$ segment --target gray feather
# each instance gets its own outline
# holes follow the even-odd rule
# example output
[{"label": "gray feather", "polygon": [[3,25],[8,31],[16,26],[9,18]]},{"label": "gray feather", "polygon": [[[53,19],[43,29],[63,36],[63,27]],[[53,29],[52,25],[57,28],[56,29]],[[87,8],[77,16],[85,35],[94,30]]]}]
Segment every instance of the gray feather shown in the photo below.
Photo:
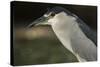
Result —
[{"label": "gray feather", "polygon": [[92,30],[88,25],[75,15],[72,16],[76,17],[77,20],[75,21],[77,21],[79,26],[83,32],[88,38],[94,42],[97,47],[97,35],[96,31]]}]

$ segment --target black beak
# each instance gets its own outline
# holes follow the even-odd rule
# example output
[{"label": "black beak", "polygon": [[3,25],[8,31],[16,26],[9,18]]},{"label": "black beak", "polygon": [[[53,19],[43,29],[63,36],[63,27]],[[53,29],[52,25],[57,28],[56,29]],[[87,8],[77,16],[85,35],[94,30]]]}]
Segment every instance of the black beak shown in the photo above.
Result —
[{"label": "black beak", "polygon": [[40,24],[41,23],[43,23],[47,18],[43,16],[39,18],[27,26],[27,28],[31,28]]}]

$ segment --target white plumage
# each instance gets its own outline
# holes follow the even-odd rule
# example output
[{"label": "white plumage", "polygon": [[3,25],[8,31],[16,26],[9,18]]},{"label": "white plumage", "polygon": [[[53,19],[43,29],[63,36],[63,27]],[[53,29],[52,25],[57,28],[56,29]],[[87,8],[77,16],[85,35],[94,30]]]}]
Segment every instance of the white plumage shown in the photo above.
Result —
[{"label": "white plumage", "polygon": [[[60,13],[53,18],[54,19],[49,20],[49,22],[53,22],[52,24],[51,25],[54,31],[58,38],[64,46],[76,56],[79,61],[95,61],[96,59],[97,52],[96,54],[97,50],[96,52],[96,47],[93,42],[89,39],[87,38],[78,25],[78,23],[77,23],[75,18],[67,15],[63,12]],[[52,21],[56,21],[54,22]]]}]

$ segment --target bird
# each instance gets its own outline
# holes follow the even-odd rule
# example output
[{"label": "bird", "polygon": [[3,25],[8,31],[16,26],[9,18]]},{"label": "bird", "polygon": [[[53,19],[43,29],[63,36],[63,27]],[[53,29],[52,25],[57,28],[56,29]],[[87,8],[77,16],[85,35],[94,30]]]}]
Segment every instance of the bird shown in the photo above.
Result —
[{"label": "bird", "polygon": [[97,53],[96,38],[96,33],[82,20],[75,14],[71,12],[67,9],[63,7],[57,6],[54,7],[50,9],[44,14],[39,18],[35,20],[27,26],[29,28],[40,25],[50,25],[57,37],[64,47],[70,51],[73,55],[75,55],[79,62],[94,61],[98,60],[97,59]]}]

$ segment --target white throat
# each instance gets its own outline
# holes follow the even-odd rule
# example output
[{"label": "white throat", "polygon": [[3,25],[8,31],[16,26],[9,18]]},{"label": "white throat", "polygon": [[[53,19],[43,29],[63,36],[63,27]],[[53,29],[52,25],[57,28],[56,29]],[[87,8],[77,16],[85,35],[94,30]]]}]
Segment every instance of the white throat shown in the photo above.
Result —
[{"label": "white throat", "polygon": [[73,53],[74,53],[73,48],[72,50],[71,41],[70,43],[71,39],[70,41],[71,37],[72,29],[75,24],[78,24],[75,22],[75,18],[72,17],[67,15],[63,12],[60,13],[53,18],[54,19],[52,19],[48,21],[53,23],[51,25],[55,33],[59,39],[66,48]]}]

